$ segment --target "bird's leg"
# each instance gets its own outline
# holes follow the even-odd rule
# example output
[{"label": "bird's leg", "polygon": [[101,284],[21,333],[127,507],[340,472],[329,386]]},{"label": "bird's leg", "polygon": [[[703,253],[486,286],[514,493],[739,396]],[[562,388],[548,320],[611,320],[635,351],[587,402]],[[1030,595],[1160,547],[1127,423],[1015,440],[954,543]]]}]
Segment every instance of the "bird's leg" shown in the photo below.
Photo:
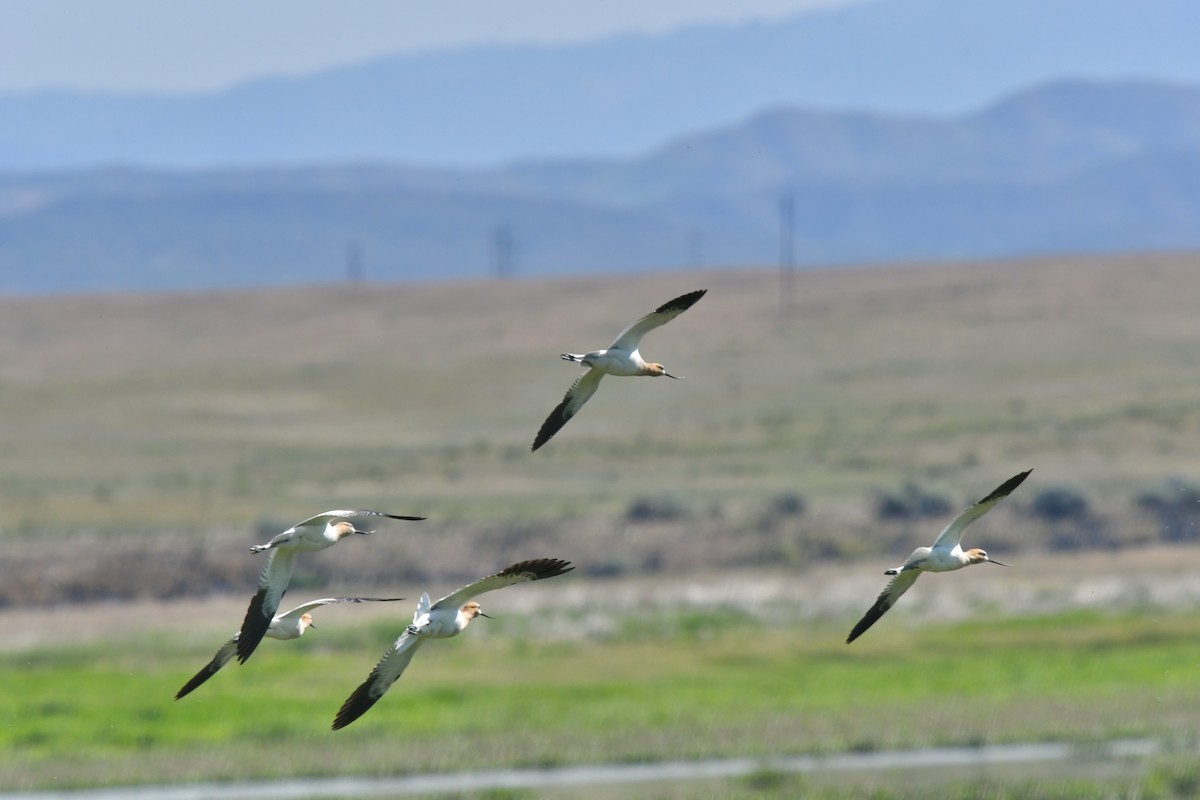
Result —
[{"label": "bird's leg", "polygon": [[273,548],[290,541],[293,535],[293,530],[275,535],[268,543],[260,545],[255,545],[250,548],[252,553],[259,553]]}]

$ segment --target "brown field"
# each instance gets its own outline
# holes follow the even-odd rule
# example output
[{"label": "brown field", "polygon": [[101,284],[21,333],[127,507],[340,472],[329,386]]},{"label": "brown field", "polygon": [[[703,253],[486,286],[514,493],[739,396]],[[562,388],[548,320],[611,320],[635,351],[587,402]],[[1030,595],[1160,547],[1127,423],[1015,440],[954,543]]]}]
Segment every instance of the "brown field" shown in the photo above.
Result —
[{"label": "brown field", "polygon": [[[793,314],[781,315],[778,275],[760,270],[677,272],[637,278],[317,287],[237,293],[29,298],[0,300],[0,603],[14,608],[89,600],[246,596],[259,566],[245,545],[309,514],[335,507],[361,506],[429,516],[308,559],[294,585],[346,589],[466,580],[520,558],[548,555],[572,559],[591,575],[680,580],[701,574],[754,585],[758,575],[844,574],[846,560],[867,558],[870,592],[885,561],[931,538],[947,517],[881,524],[874,519],[874,496],[912,481],[960,507],[1023,468],[1035,467],[1031,480],[972,531],[998,558],[1030,562],[1048,547],[1127,547],[1160,539],[1160,520],[1135,506],[1137,495],[1171,476],[1200,477],[1200,326],[1196,324],[1200,255],[1164,255],[913,266],[799,273]],[[533,434],[577,374],[557,354],[604,346],[625,323],[672,297],[699,286],[711,291],[698,305],[645,341],[646,356],[687,377],[681,382],[608,379],[587,407],[540,452],[528,453]],[[1055,526],[1028,513],[1036,493],[1056,486],[1077,489],[1089,502],[1088,519]],[[641,498],[666,516],[657,522],[631,519],[627,511]],[[788,493],[803,498],[803,514],[780,513],[772,505]],[[1095,559],[1097,573],[1118,573],[1111,549]],[[1144,557],[1175,565],[1177,548],[1163,547]],[[843,592],[860,605],[862,585]]]}]

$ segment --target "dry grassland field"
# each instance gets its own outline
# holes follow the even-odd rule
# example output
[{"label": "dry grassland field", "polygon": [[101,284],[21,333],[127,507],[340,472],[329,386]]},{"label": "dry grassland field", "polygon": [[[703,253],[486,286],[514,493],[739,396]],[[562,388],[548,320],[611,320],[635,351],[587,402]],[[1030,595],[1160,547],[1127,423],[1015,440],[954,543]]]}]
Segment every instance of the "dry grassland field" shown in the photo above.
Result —
[{"label": "dry grassland field", "polygon": [[[492,596],[490,613],[511,617],[478,640],[499,649],[501,630],[541,647],[590,648],[589,642],[626,641],[629,659],[646,659],[637,619],[668,625],[671,648],[708,640],[715,659],[736,661],[734,638],[742,629],[782,671],[796,658],[886,657],[919,632],[953,655],[954,639],[932,624],[1014,620],[1085,610],[1097,630],[1082,639],[1117,643],[1147,615],[1169,619],[1157,643],[1185,636],[1200,598],[1200,256],[1185,253],[802,272],[786,315],[775,271],[699,270],[636,277],[402,285],[346,285],[203,294],[0,298],[0,654],[7,658],[3,693],[29,691],[40,663],[92,664],[109,692],[133,691],[110,647],[164,655],[151,685],[167,700],[146,725],[184,713],[212,739],[201,745],[180,735],[129,745],[61,778],[71,784],[270,777],[273,771],[223,762],[254,728],[224,734],[194,716],[234,703],[254,666],[262,669],[248,696],[269,697],[263,664],[230,665],[180,711],[169,696],[239,624],[262,562],[247,547],[305,517],[330,508],[361,507],[428,516],[299,560],[288,601],[333,594],[435,595],[526,557],[561,557],[578,564],[576,574]],[[1031,479],[968,531],[967,542],[1012,565],[924,578],[865,638],[846,649],[844,634],[887,581],[881,573],[934,535],[958,510],[1028,467]],[[558,355],[600,348],[634,318],[696,287],[710,290],[698,304],[642,342],[646,358],[663,362],[681,381],[607,378],[591,401],[541,451],[529,453],[534,434],[580,371]],[[1070,725],[1028,723],[1033,716],[1064,714],[1058,700],[1013,714],[1008,738],[1127,734],[1181,733],[1200,716],[1200,690],[1175,676]],[[319,684],[330,714],[409,617],[392,607],[327,611],[332,654],[274,643],[261,661],[285,672],[309,658],[333,658],[351,673]],[[768,731],[797,736],[794,750],[936,744],[936,717],[915,738],[876,733],[866,716],[842,728],[829,716],[814,729],[770,715]],[[0,761],[0,788],[53,787],[53,727],[23,735]],[[686,755],[763,752],[749,711]],[[588,751],[553,750],[556,764],[630,758],[606,719]],[[135,767],[162,746],[173,757],[191,748],[201,766],[167,773]],[[358,774],[381,774],[402,768],[374,749],[350,761]],[[1168,657],[1198,673],[1200,653],[1180,640]],[[645,747],[655,758],[680,755],[680,742],[665,734]],[[1162,689],[1170,702],[1165,716],[1136,705]],[[324,718],[299,741],[312,748],[329,736]],[[953,716],[968,741],[989,734]],[[535,739],[521,755],[530,764],[546,756]],[[406,771],[450,768],[433,756]],[[885,707],[881,718],[903,729],[903,713]],[[549,609],[552,625],[540,631],[530,616]],[[338,764],[321,762],[310,774],[338,774]],[[1106,683],[1096,692],[1113,700],[1122,687]]]}]

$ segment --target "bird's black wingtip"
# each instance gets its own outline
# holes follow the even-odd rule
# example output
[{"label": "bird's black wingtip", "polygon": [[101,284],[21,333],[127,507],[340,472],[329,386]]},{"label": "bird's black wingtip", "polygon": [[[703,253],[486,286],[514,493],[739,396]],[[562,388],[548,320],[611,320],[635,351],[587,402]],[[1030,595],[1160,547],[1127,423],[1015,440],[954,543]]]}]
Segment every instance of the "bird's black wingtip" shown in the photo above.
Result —
[{"label": "bird's black wingtip", "polygon": [[566,399],[551,412],[536,435],[531,448],[531,452],[535,452],[549,441],[566,423],[570,419],[562,412],[566,404]]},{"label": "bird's black wingtip", "polygon": [[1020,473],[1007,480],[981,501],[979,503],[984,503],[1007,496],[1023,483],[1033,470],[1031,468]]},{"label": "bird's black wingtip", "polygon": [[211,677],[213,673],[207,670],[203,670],[191,679],[175,694],[174,699],[177,701],[186,696],[205,682]]},{"label": "bird's black wingtip", "polygon": [[241,628],[237,636],[236,654],[239,663],[244,664],[252,654],[262,639],[270,624],[270,620],[274,613],[268,614],[264,607],[267,592],[266,588],[261,588],[254,595],[249,605]]},{"label": "bird's black wingtip", "polygon": [[542,558],[519,562],[510,566],[501,572],[502,575],[523,574],[534,580],[539,580],[557,576],[573,570],[574,566],[569,561],[553,558]]},{"label": "bird's black wingtip", "polygon": [[347,698],[339,709],[331,725],[331,730],[336,731],[342,729],[355,721],[375,704],[376,698],[371,697],[369,689],[372,678],[369,679],[361,685]]},{"label": "bird's black wingtip", "polygon": [[656,313],[663,313],[673,311],[683,311],[689,308],[693,305],[707,293],[707,289],[700,289],[685,294],[675,298],[665,303],[656,310]]}]

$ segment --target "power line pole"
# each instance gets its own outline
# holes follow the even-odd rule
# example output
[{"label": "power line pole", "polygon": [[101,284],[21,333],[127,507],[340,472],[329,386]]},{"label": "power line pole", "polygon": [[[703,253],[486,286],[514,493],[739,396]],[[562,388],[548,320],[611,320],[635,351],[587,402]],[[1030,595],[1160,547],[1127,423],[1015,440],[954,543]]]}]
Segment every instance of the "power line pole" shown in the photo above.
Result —
[{"label": "power line pole", "polygon": [[699,268],[703,266],[703,236],[699,228],[693,228],[689,233],[688,241],[687,260],[688,264],[694,268]]},{"label": "power line pole", "polygon": [[510,225],[504,224],[497,227],[493,234],[492,248],[493,252],[493,271],[495,276],[499,278],[511,278],[515,272],[516,250],[515,238]]},{"label": "power line pole", "polygon": [[365,271],[364,264],[363,251],[359,242],[353,240],[347,243],[346,252],[346,281],[352,283],[357,283],[363,280]]},{"label": "power line pole", "polygon": [[781,313],[786,319],[791,316],[794,304],[795,240],[795,195],[788,189],[781,194],[779,201],[780,239],[779,245],[780,281],[780,295]]}]

